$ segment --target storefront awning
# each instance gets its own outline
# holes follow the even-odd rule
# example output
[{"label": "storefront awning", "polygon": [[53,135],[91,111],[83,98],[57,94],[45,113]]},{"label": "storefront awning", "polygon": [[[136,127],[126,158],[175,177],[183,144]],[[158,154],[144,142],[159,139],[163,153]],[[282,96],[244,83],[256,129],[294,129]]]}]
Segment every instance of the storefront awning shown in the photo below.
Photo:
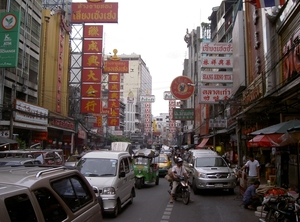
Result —
[{"label": "storefront awning", "polygon": [[250,147],[256,148],[259,147],[277,147],[281,146],[281,141],[280,137],[284,134],[269,134],[267,135],[258,135],[253,138],[254,139],[249,140],[247,144],[249,148]]},{"label": "storefront awning", "polygon": [[206,143],[208,142],[209,138],[203,138],[200,144],[195,147],[197,148],[201,148],[205,147]]},{"label": "storefront awning", "polygon": [[293,127],[300,125],[300,120],[299,120],[295,119],[297,120],[292,120],[276,124],[250,133],[250,135],[261,135],[272,134],[276,134],[280,133],[282,134],[287,132],[287,130]]}]

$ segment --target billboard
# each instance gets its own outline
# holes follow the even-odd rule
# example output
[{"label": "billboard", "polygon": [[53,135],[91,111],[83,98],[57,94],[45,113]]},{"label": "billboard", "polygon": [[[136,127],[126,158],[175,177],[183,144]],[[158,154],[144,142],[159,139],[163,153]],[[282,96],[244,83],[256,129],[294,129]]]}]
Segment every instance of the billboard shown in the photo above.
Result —
[{"label": "billboard", "polygon": [[0,29],[0,68],[4,68],[17,67],[18,63],[19,40],[20,26],[20,17],[21,19],[20,11],[16,12],[1,12],[0,15],[1,24]]}]

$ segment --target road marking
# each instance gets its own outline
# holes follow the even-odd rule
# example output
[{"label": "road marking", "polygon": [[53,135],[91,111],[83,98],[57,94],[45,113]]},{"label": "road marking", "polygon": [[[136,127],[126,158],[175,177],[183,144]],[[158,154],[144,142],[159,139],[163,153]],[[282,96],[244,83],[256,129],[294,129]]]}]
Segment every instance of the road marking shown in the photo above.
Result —
[{"label": "road marking", "polygon": [[162,217],[162,220],[159,222],[169,222],[170,216],[173,208],[173,204],[168,204],[166,208]]}]

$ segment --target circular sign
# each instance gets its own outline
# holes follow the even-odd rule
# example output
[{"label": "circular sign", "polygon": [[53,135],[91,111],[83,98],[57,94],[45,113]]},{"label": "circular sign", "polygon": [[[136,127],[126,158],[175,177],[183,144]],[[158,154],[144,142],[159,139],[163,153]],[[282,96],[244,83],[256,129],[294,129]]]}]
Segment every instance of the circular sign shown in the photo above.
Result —
[{"label": "circular sign", "polygon": [[17,19],[15,15],[11,14],[8,14],[3,17],[1,22],[3,29],[8,30],[8,31],[12,29],[16,26],[17,22]]},{"label": "circular sign", "polygon": [[171,92],[176,99],[182,100],[186,100],[192,96],[194,92],[194,88],[195,90],[194,84],[191,79],[185,76],[178,76],[172,81],[171,86],[170,88]]}]

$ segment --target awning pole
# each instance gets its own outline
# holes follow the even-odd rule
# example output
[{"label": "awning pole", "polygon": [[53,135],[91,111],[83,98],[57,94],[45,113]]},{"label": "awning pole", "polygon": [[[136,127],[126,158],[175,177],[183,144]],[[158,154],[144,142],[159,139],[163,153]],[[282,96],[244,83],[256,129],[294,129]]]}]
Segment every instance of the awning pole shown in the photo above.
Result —
[{"label": "awning pole", "polygon": [[297,149],[297,153],[296,151],[297,155],[297,177],[298,185],[297,183],[298,191],[299,193],[300,189],[300,185],[299,181],[300,177],[299,170],[299,140],[297,143],[297,147],[296,145]]}]

